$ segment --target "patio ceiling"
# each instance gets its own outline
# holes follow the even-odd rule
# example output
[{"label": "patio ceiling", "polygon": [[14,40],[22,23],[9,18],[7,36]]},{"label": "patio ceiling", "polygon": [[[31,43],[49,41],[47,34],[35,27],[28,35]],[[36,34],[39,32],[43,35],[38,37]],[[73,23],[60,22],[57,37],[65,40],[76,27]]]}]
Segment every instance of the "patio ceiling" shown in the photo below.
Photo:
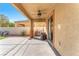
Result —
[{"label": "patio ceiling", "polygon": [[[13,3],[14,6],[19,10],[26,16],[32,20],[37,20],[42,19],[43,20],[47,18],[52,14],[53,14],[54,6],[56,4],[47,4],[45,3],[41,4],[37,4],[33,3],[35,4],[31,3]],[[39,15],[38,14],[39,10],[41,12],[41,16]]]}]

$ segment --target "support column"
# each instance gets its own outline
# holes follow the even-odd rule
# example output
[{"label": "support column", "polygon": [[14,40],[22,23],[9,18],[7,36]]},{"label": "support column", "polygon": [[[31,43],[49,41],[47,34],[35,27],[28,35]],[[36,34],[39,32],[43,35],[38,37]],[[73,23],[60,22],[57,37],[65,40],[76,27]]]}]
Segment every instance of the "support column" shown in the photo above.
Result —
[{"label": "support column", "polygon": [[48,38],[48,19],[46,19],[46,24],[47,36]]},{"label": "support column", "polygon": [[31,27],[30,34],[30,38],[33,38],[33,30],[34,32],[33,26],[34,28],[33,24],[33,20],[31,20]]}]

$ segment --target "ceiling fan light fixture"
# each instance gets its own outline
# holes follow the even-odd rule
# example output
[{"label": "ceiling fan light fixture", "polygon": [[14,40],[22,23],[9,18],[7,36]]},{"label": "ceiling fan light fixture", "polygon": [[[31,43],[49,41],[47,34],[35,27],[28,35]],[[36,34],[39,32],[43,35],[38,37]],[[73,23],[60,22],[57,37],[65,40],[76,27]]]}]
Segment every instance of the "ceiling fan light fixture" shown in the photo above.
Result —
[{"label": "ceiling fan light fixture", "polygon": [[38,14],[36,15],[41,16],[42,14],[40,10],[39,10],[38,9]]}]

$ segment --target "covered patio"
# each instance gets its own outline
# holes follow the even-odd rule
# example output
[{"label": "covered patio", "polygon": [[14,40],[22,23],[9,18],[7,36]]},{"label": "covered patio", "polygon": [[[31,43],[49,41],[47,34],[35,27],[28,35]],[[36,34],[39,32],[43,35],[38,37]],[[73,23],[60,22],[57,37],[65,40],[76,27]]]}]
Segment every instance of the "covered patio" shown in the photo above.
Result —
[{"label": "covered patio", "polygon": [[[77,4],[66,3],[68,4],[61,3],[59,4],[55,3],[49,4],[47,3],[43,4],[45,3],[37,4],[39,3],[35,4],[29,3],[30,4],[24,3],[14,3],[10,4],[13,5],[17,11],[20,11],[26,18],[27,16],[29,21],[30,19],[30,24],[29,28],[30,26],[29,33],[29,38],[26,37],[28,36],[21,37],[20,35],[20,38],[15,36],[15,37],[7,37],[3,40],[1,40],[2,44],[1,42],[1,55],[6,55],[4,56],[9,55],[31,55],[29,56],[34,55],[55,55],[54,52],[55,52],[54,49],[59,53],[58,56],[62,55],[63,56],[70,56],[74,55],[75,56],[79,56],[79,6],[78,2]],[[42,24],[41,26],[43,31],[43,27],[44,27],[45,30],[42,32],[45,32],[47,36],[46,40],[39,40],[34,38],[35,36],[35,31],[37,30],[37,26],[38,28],[38,30],[42,29],[39,27],[37,25],[35,29],[35,21],[38,25],[38,22],[43,22],[45,23],[45,27],[43,26],[42,28]],[[24,35],[25,32],[23,30],[22,34]],[[20,25],[25,27],[24,25],[20,24]],[[14,31],[11,31],[15,33],[15,28]],[[24,40],[23,42],[21,41]],[[21,18],[20,16],[19,18]],[[9,40],[7,39],[9,38]],[[6,43],[7,41],[7,45]],[[9,50],[8,48],[9,46]],[[40,23],[39,24],[40,26]],[[17,31],[18,33],[18,30]],[[5,51],[2,51],[3,50]]]},{"label": "covered patio", "polygon": [[[30,22],[30,27],[29,25],[30,29],[30,38],[33,38],[35,35],[35,31],[40,30],[42,31],[40,32],[44,32],[47,34],[45,35],[50,35],[51,37],[51,33],[47,33],[53,31],[53,28],[52,23],[54,26],[53,22],[52,22],[54,18],[54,11],[55,13],[54,9],[53,9],[55,4],[32,4],[20,3],[16,4],[18,3],[13,3],[12,5],[25,16],[29,18]],[[50,24],[48,23],[51,22]],[[49,21],[50,19],[51,21]],[[50,38],[49,40],[51,40]],[[49,10],[50,10],[50,11],[49,12]],[[36,23],[36,24],[35,25],[35,23]],[[50,27],[52,28],[49,28]],[[37,30],[37,28],[38,28],[38,29]]]}]

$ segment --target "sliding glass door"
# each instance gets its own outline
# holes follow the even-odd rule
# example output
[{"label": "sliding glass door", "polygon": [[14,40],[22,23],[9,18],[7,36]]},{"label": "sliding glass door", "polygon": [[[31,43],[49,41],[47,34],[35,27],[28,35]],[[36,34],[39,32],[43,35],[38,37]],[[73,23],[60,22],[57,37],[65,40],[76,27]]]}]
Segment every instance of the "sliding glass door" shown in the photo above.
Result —
[{"label": "sliding glass door", "polygon": [[52,44],[53,38],[53,33],[52,26],[53,28],[52,23],[52,18],[51,16],[48,20],[48,39]]}]

